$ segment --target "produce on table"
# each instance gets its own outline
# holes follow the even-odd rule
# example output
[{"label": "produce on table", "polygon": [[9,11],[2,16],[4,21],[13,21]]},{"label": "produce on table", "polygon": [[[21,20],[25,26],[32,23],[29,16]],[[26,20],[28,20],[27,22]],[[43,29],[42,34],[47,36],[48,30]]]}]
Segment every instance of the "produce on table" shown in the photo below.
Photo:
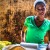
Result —
[{"label": "produce on table", "polygon": [[0,50],[2,50],[2,48],[8,45],[11,45],[12,43],[8,41],[0,41]]}]

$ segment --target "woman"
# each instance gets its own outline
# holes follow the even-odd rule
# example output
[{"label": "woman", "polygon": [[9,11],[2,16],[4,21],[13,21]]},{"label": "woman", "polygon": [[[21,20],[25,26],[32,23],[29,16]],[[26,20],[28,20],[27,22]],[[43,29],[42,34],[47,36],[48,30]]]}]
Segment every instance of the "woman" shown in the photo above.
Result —
[{"label": "woman", "polygon": [[[25,27],[27,30],[24,35],[23,37],[22,35],[22,41],[24,41],[28,43],[35,43],[40,44],[44,44],[44,38],[46,34],[47,31],[50,30],[50,21],[46,19],[45,20],[46,9],[46,5],[45,1],[40,0],[36,0],[34,3],[34,7],[36,12],[36,16],[29,16],[25,19],[24,26],[22,30],[23,32]],[[24,38],[24,39],[23,40],[23,38]],[[39,48],[39,50],[40,50],[40,49]]]}]

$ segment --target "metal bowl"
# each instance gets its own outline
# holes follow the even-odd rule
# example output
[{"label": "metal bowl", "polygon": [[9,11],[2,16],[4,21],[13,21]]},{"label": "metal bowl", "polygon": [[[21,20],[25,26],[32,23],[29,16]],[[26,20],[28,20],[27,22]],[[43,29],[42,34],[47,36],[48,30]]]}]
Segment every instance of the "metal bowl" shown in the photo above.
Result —
[{"label": "metal bowl", "polygon": [[32,45],[32,43],[22,43],[18,44],[15,44],[7,46],[6,46],[1,50],[9,50],[14,47],[16,46],[20,46],[24,48],[26,50],[36,50],[38,49],[33,47],[35,47],[35,44]]}]

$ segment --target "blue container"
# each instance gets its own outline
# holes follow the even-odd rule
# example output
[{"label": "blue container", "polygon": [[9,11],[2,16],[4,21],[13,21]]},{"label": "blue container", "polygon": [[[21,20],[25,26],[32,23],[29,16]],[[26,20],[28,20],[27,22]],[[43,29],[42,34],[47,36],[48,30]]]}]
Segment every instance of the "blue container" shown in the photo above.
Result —
[{"label": "blue container", "polygon": [[39,44],[37,50],[46,50],[48,44]]}]

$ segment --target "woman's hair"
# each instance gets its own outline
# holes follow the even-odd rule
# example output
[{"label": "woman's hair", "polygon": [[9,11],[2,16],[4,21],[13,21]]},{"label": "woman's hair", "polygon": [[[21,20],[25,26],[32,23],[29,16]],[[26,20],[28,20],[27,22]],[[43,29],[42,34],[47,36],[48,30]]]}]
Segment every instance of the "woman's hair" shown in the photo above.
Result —
[{"label": "woman's hair", "polygon": [[46,6],[46,4],[44,0],[36,0],[34,3],[34,5],[35,9],[37,5],[42,5]]}]

